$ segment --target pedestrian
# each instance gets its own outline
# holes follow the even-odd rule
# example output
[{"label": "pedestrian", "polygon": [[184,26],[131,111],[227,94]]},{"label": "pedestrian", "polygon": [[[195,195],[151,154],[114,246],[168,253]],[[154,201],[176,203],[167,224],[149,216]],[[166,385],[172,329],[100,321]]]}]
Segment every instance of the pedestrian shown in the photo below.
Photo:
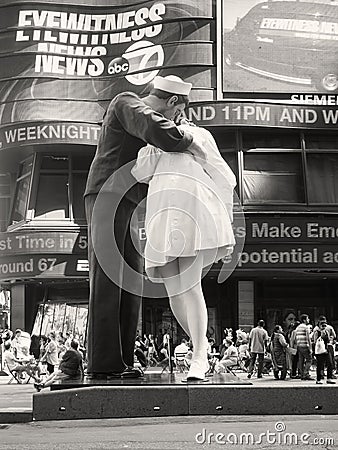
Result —
[{"label": "pedestrian", "polygon": [[174,349],[174,354],[176,357],[176,354],[186,354],[188,352],[189,348],[189,346],[187,344],[187,340],[183,338],[182,340],[181,338],[181,343],[177,345]]},{"label": "pedestrian", "polygon": [[264,355],[268,340],[268,333],[264,328],[265,324],[265,320],[259,320],[257,326],[250,331],[249,336],[249,350],[251,355],[250,360],[250,364],[248,369],[248,373],[247,377],[251,378],[255,367],[256,359],[258,360],[257,378],[262,378],[262,374],[264,361]]},{"label": "pedestrian", "polygon": [[243,370],[247,371],[248,366],[249,366],[251,356],[249,351],[249,347],[247,338],[241,340],[239,345],[238,346],[238,357],[239,365]]},{"label": "pedestrian", "polygon": [[40,358],[40,362],[42,362],[46,361],[47,366],[47,370],[50,375],[54,372],[55,368],[59,361],[58,358],[58,348],[57,344],[55,340],[55,334],[54,332],[50,332],[48,336],[48,342],[46,346],[45,352],[41,359]]},{"label": "pedestrian", "polygon": [[[146,195],[146,188],[135,182],[128,167],[121,169],[136,159],[139,149],[148,143],[160,148],[169,153],[173,152],[178,153],[188,151],[203,154],[198,143],[194,142],[191,134],[178,128],[173,120],[181,114],[188,103],[191,84],[171,75],[166,77],[155,77],[154,87],[144,99],[131,92],[124,92],[117,95],[111,102],[105,114],[95,155],[89,171],[85,193],[85,204],[88,227],[88,249],[90,290],[88,320],[88,376],[94,378],[121,377],[138,378],[143,374],[133,367],[135,338],[141,301],[143,262],[140,252],[134,247],[138,241],[138,227],[130,222],[136,207]],[[105,183],[104,192],[100,192]]]},{"label": "pedestrian", "polygon": [[54,382],[59,380],[76,379],[82,377],[83,373],[82,356],[78,350],[79,345],[78,341],[72,339],[70,348],[66,351],[62,357],[58,370],[50,374],[48,378],[42,382],[33,384],[38,392],[47,387],[51,386]]},{"label": "pedestrian", "polygon": [[11,372],[15,372],[21,377],[16,379],[19,381],[25,376],[22,374],[27,373],[31,377],[37,382],[41,381],[39,380],[39,372],[36,376],[36,370],[30,366],[29,362],[25,362],[20,360],[16,357],[12,348],[11,347],[11,343],[8,339],[3,345],[4,345],[3,361],[5,362],[8,368]]},{"label": "pedestrian", "polygon": [[204,380],[205,374],[209,369],[207,354],[208,342],[206,337],[208,316],[201,284],[202,270],[213,263],[232,254],[235,241],[231,223],[232,215],[233,190],[236,184],[235,176],[220,154],[217,145],[210,132],[202,128],[184,122],[178,127],[183,131],[193,135],[194,141],[199,142],[204,151],[204,157],[199,159],[198,155],[178,153],[169,154],[156,147],[149,145],[140,150],[137,161],[132,173],[137,180],[149,184],[146,206],[145,228],[147,239],[144,252],[145,256],[145,268],[148,278],[154,283],[164,283],[169,299],[171,309],[176,319],[186,334],[191,338],[193,346],[193,358],[186,380]]},{"label": "pedestrian", "polygon": [[[314,328],[313,333],[313,340],[315,337],[315,333],[314,335],[315,330],[317,330],[321,323],[326,323],[325,330],[328,335],[329,339],[329,341],[327,347],[328,352],[328,356],[330,359],[330,363],[333,367],[335,366],[334,357],[334,347],[336,340],[336,333],[334,329],[327,321],[326,316],[322,315],[319,318],[317,327]],[[332,374],[332,378],[336,378],[336,376]]]},{"label": "pedestrian", "polygon": [[208,355],[209,357],[215,355],[213,354],[218,353],[218,347],[214,338],[209,338],[208,343]]},{"label": "pedestrian", "polygon": [[155,340],[153,336],[154,335],[149,334],[148,337],[149,344],[148,349],[148,356],[147,354],[148,361],[148,365],[155,366],[158,362],[157,357],[158,359],[157,348],[156,350]]},{"label": "pedestrian", "polygon": [[273,368],[274,378],[276,379],[285,380],[287,373],[287,367],[286,348],[289,346],[284,337],[282,328],[280,325],[276,325],[273,332],[271,336],[271,341],[270,345]]},{"label": "pedestrian", "polygon": [[314,330],[313,334],[314,346],[314,351],[317,362],[316,374],[317,376],[316,380],[316,384],[323,384],[322,379],[324,376],[324,367],[327,366],[327,384],[335,384],[335,381],[333,379],[333,363],[328,350],[330,343],[330,336],[333,330],[333,334],[334,332],[333,328],[328,325],[324,316],[322,316]]},{"label": "pedestrian", "polygon": [[284,314],[283,323],[283,329],[284,335],[286,338],[289,333],[290,335],[290,328],[291,330],[294,324],[297,319],[296,312],[295,314],[294,310],[291,310]]},{"label": "pedestrian", "polygon": [[144,351],[140,340],[136,340],[135,343],[135,347],[134,352],[135,356],[139,362],[143,369],[144,367],[144,369],[148,366],[148,362],[147,357],[145,351]]},{"label": "pedestrian", "polygon": [[227,372],[227,368],[230,368],[237,365],[238,361],[238,352],[236,348],[233,343],[233,341],[230,337],[226,337],[225,339],[225,343],[226,349],[222,358],[215,367],[215,369],[216,373],[220,373]]},{"label": "pedestrian", "polygon": [[302,380],[314,380],[310,375],[310,370],[312,362],[312,347],[309,328],[310,320],[309,316],[306,314],[302,314],[300,317],[300,323],[296,329],[295,335],[295,339],[297,347],[297,352],[299,356],[299,360],[298,364],[300,375]]},{"label": "pedestrian", "polygon": [[299,355],[297,350],[296,335],[296,329],[300,323],[297,319],[290,329],[289,348],[289,353],[288,353],[290,372],[290,378],[295,379],[301,378],[300,373],[298,369],[299,365]]},{"label": "pedestrian", "polygon": [[47,344],[47,337],[43,335],[43,336],[40,337],[39,344],[39,356],[38,358],[41,362],[41,359],[45,353]]},{"label": "pedestrian", "polygon": [[22,349],[24,345],[22,335],[22,330],[20,329],[16,329],[15,332],[11,345],[12,350],[16,358],[21,359],[22,359],[24,355],[22,351]]}]

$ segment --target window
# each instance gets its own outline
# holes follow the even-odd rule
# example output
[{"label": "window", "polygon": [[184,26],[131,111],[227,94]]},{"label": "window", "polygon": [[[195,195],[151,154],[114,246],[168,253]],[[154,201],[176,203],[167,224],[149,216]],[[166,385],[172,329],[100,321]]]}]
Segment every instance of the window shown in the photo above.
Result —
[{"label": "window", "polygon": [[69,218],[68,184],[68,174],[45,174],[41,173],[39,179],[38,189],[35,212],[35,218],[54,219],[64,219]]},{"label": "window", "polygon": [[255,152],[244,154],[244,169],[243,173],[244,203],[301,203],[305,201],[304,196],[301,157],[301,153],[260,153]]},{"label": "window", "polygon": [[26,219],[26,215],[29,196],[30,186],[32,173],[33,163],[33,157],[30,157],[21,164],[19,168],[19,171],[16,183],[13,206],[12,209],[10,223],[15,224],[22,221]]},{"label": "window", "polygon": [[0,174],[0,232],[6,231],[8,223],[9,218],[10,198],[10,176],[7,174]]},{"label": "window", "polygon": [[69,160],[67,156],[54,156],[44,155],[41,159],[41,163],[38,184],[35,211],[35,218],[42,219],[51,219],[55,220],[64,219],[69,219],[69,194],[68,190],[69,184]]},{"label": "window", "polygon": [[73,209],[73,216],[75,220],[85,220],[84,200],[83,196],[85,189],[87,177],[87,173],[81,173],[73,172],[73,187],[72,191],[73,195],[73,199],[72,203]]},{"label": "window", "polygon": [[308,191],[309,203],[338,203],[338,154],[328,153],[308,153],[307,156],[308,184]]},{"label": "window", "polygon": [[71,158],[72,166],[72,208],[74,220],[79,221],[85,220],[85,215],[84,200],[83,196],[85,191],[86,184],[89,168],[94,155],[87,151],[86,153],[81,152],[80,154],[76,153],[72,154]]},{"label": "window", "polygon": [[299,131],[295,130],[285,129],[287,130],[271,130],[265,129],[263,130],[255,130],[244,132],[242,137],[244,150],[255,149],[263,150],[270,149],[299,149],[301,148]]},{"label": "window", "polygon": [[[45,154],[39,153],[35,155],[33,164],[33,157],[21,164],[17,180],[11,216],[11,224],[29,220],[33,223],[42,224],[46,223],[55,225],[61,221],[75,222],[81,224],[85,223],[84,201],[83,196],[89,169],[93,155],[86,147],[77,152],[62,154]],[[5,214],[1,196],[1,177],[0,180],[0,232],[5,225],[2,218]]]},{"label": "window", "polygon": [[321,131],[308,131],[304,133],[305,145],[307,149],[312,150],[312,149],[317,150],[321,149],[328,150],[333,150],[338,151],[338,135],[336,131],[325,130],[325,132]]},{"label": "window", "polygon": [[84,201],[83,196],[85,189],[89,168],[92,158],[92,154],[86,148],[86,152],[82,151],[66,155],[41,155],[40,170],[36,169],[36,178],[38,178],[35,212],[35,219],[40,220],[73,220],[76,222],[84,222],[85,218]]},{"label": "window", "polygon": [[221,153],[228,151],[236,151],[237,147],[236,138],[236,131],[234,130],[225,130],[222,128],[215,128],[211,130],[210,130],[214,138]]}]

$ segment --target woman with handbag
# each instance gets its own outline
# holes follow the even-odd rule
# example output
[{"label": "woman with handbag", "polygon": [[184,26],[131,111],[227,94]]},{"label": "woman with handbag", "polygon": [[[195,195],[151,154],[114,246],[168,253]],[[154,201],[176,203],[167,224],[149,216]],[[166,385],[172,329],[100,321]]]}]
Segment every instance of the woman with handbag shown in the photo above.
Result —
[{"label": "woman with handbag", "polygon": [[327,329],[327,322],[323,320],[318,322],[318,324],[315,328],[313,334],[313,339],[315,343],[315,349],[314,351],[317,362],[317,379],[316,384],[323,384],[322,380],[325,366],[326,364],[327,370],[327,384],[335,384],[335,382],[332,378],[333,374],[333,368],[331,360],[328,353],[329,333]]}]

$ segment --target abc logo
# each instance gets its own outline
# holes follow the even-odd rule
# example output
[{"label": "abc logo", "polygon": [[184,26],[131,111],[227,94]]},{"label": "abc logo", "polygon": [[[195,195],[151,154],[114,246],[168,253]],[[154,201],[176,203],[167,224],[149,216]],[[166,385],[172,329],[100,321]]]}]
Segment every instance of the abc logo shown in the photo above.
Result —
[{"label": "abc logo", "polygon": [[129,63],[125,58],[121,57],[117,57],[110,62],[108,66],[108,74],[113,75],[124,74],[128,72],[129,68]]},{"label": "abc logo", "polygon": [[129,72],[126,77],[127,81],[134,85],[139,86],[149,83],[159,73],[159,67],[163,66],[164,62],[164,52],[162,46],[158,44],[156,45],[148,41],[138,41],[131,45],[122,56],[129,62]]}]

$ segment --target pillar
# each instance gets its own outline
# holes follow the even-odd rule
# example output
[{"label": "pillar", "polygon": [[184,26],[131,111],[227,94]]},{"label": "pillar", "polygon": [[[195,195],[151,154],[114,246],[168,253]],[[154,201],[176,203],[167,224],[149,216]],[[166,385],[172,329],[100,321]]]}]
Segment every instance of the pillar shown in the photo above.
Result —
[{"label": "pillar", "polygon": [[25,284],[19,284],[17,285],[13,285],[11,289],[11,315],[10,326],[11,330],[15,331],[15,329],[19,328],[25,331]]},{"label": "pillar", "polygon": [[248,333],[254,325],[254,281],[238,281],[238,317],[239,327]]}]

